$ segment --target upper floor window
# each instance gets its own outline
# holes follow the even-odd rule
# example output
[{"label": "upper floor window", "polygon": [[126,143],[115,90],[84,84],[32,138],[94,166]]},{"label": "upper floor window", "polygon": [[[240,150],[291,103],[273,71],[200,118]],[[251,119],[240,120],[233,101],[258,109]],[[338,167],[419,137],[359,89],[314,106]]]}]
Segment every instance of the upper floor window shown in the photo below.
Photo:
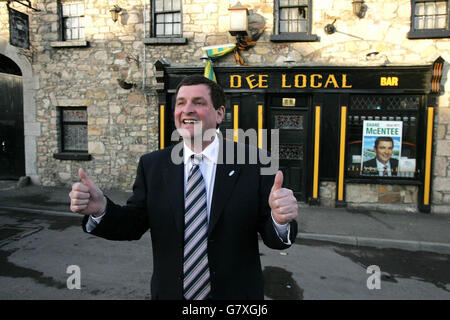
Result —
[{"label": "upper floor window", "polygon": [[274,0],[274,33],[271,37],[271,41],[317,41],[319,37],[311,34],[312,0]]},{"label": "upper floor window", "polygon": [[293,0],[280,0],[279,11],[279,33],[292,32],[307,32],[308,12],[308,8],[305,1]]},{"label": "upper floor window", "polygon": [[152,34],[153,37],[181,37],[181,0],[152,0],[152,19],[153,23]]},{"label": "upper floor window", "polygon": [[411,0],[411,29],[407,36],[410,38],[439,38],[450,37],[449,18],[449,11],[448,0]]},{"label": "upper floor window", "polygon": [[77,40],[84,39],[85,35],[84,30],[85,30],[84,19],[84,2],[59,2],[60,10],[60,15],[62,38],[63,41]]},{"label": "upper floor window", "polygon": [[151,0],[151,14],[150,37],[144,39],[144,43],[148,45],[169,45],[178,44],[183,45],[187,43],[187,39],[182,37],[182,15],[181,8],[182,4],[181,0]]}]

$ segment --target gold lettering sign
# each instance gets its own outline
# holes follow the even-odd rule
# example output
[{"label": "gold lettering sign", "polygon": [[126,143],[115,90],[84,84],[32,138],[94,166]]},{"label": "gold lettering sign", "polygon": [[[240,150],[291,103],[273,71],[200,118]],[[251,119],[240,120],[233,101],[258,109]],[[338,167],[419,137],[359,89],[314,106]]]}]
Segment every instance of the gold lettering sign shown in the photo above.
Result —
[{"label": "gold lettering sign", "polygon": [[282,74],[282,86],[280,87],[285,88],[289,88],[293,87],[291,85],[287,85],[286,82],[286,74]]},{"label": "gold lettering sign", "polygon": [[347,74],[342,74],[342,88],[352,88],[352,87],[351,83],[350,85],[347,85]]},{"label": "gold lettering sign", "polygon": [[242,79],[240,75],[230,75],[230,88],[239,88],[241,87]]},{"label": "gold lettering sign", "polygon": [[282,101],[282,106],[287,107],[294,107],[295,105],[296,99],[294,98],[283,98]]},{"label": "gold lettering sign", "polygon": [[398,85],[399,80],[398,77],[380,77],[380,86],[393,86],[397,87]]},{"label": "gold lettering sign", "polygon": [[[352,84],[348,84],[347,74],[309,74],[311,75],[299,73],[291,75],[285,74],[281,74],[281,79],[279,79],[281,88],[322,88],[343,89],[352,88]],[[229,76],[229,82],[230,88],[241,88],[246,86],[250,89],[265,88],[269,88],[269,75],[265,74],[252,74],[245,76],[235,74]],[[398,86],[398,77],[380,77],[380,86]]]}]

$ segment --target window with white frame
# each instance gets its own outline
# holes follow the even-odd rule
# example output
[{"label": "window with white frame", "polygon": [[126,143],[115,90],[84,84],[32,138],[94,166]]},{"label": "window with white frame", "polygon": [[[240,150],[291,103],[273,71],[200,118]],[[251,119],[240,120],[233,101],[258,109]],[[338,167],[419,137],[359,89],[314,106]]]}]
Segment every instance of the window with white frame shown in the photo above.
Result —
[{"label": "window with white frame", "polygon": [[152,0],[152,37],[181,37],[182,31],[182,23],[181,4],[181,0]]},{"label": "window with white frame", "polygon": [[63,41],[77,40],[81,40],[85,38],[85,34],[84,13],[85,6],[84,2],[59,2],[59,7],[61,26],[61,37]]},{"label": "window with white frame", "polygon": [[449,7],[448,0],[411,0],[411,29],[407,36],[410,38],[441,38],[450,37],[449,18]]}]

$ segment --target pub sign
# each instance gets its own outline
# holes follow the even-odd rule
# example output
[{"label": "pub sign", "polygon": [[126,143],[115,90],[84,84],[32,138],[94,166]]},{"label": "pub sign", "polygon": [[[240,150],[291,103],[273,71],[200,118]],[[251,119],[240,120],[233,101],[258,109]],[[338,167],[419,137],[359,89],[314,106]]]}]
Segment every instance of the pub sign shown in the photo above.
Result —
[{"label": "pub sign", "polygon": [[21,12],[8,7],[9,14],[10,36],[10,41],[11,45],[27,49],[29,49],[30,42],[29,41],[29,20],[27,15]]}]

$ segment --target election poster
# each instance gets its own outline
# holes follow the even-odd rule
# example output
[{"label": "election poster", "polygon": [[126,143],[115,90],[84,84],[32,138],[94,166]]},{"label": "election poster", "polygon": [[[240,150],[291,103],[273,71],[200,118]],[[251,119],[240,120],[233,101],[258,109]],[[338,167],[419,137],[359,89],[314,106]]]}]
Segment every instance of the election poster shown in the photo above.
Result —
[{"label": "election poster", "polygon": [[399,176],[399,164],[401,157],[402,133],[403,121],[380,121],[364,120],[363,125],[362,152],[361,157],[361,175],[368,176],[373,176],[392,177]]}]

